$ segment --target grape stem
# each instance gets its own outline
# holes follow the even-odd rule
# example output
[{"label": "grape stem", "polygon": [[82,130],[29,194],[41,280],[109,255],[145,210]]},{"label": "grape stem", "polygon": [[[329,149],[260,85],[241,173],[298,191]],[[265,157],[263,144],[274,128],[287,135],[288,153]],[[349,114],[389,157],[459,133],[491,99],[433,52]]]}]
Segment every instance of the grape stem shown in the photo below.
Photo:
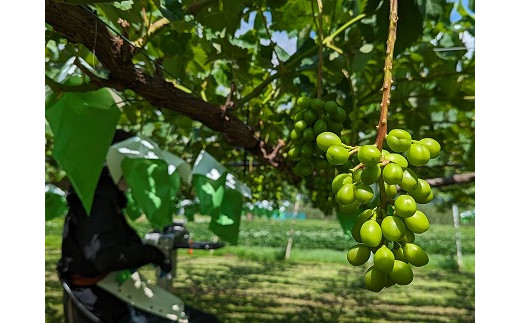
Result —
[{"label": "grape stem", "polygon": [[393,52],[396,39],[397,22],[398,18],[397,11],[397,0],[390,0],[389,27],[386,53],[384,69],[384,77],[382,89],[381,113],[377,129],[378,130],[375,144],[379,150],[382,150],[384,140],[387,134],[387,129],[388,107],[390,103],[390,96],[391,86],[393,82],[392,77]]},{"label": "grape stem", "polygon": [[362,162],[355,166],[355,167],[349,170],[353,173],[359,169],[364,168],[365,168],[365,165]]}]

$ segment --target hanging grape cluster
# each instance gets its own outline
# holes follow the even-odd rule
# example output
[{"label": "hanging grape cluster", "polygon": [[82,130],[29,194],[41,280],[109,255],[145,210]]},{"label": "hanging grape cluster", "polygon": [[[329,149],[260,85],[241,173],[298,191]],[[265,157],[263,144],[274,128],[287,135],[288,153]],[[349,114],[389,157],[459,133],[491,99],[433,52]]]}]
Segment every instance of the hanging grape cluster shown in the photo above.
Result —
[{"label": "hanging grape cluster", "polygon": [[[320,150],[324,152],[329,163],[333,165],[344,165],[355,154],[360,163],[348,172],[337,174],[332,182],[332,191],[342,213],[352,214],[374,199],[374,187],[380,188],[380,203],[378,207],[365,209],[357,218],[351,231],[353,238],[360,243],[349,250],[346,258],[352,265],[359,266],[365,264],[373,253],[373,264],[365,274],[365,289],[378,292],[395,284],[402,285],[410,284],[413,279],[412,266],[418,267],[426,265],[429,259],[423,249],[414,243],[415,235],[428,231],[429,223],[425,214],[417,209],[417,204],[426,204],[433,199],[433,194],[430,186],[424,179],[420,179],[409,166],[425,166],[429,160],[438,157],[440,150],[440,144],[432,138],[425,138],[418,141],[413,139],[407,131],[395,128],[386,135],[386,142],[392,153],[386,150],[381,151],[374,145],[369,145],[352,147],[343,143],[337,134],[330,132],[322,132],[317,137],[316,142]],[[398,194],[398,186],[403,193]]]}]

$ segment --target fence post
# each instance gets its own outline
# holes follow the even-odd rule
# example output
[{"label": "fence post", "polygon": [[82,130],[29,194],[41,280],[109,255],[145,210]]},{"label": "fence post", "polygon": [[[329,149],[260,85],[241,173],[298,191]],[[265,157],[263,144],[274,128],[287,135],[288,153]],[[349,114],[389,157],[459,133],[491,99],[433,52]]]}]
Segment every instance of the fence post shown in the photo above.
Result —
[{"label": "fence post", "polygon": [[460,271],[462,267],[462,259],[461,242],[460,231],[459,218],[459,214],[458,205],[454,204],[453,203],[452,208],[453,217],[455,232],[456,247],[457,265],[459,271]]}]

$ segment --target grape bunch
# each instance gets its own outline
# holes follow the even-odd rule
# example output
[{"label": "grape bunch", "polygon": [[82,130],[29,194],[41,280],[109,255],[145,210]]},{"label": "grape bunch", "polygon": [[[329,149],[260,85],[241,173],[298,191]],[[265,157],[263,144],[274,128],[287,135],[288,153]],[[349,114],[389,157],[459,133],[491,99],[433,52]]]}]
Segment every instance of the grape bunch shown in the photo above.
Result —
[{"label": "grape bunch", "polygon": [[329,101],[325,102],[318,98],[300,97],[297,101],[296,108],[296,112],[293,116],[294,127],[290,133],[290,137],[292,145],[288,152],[288,157],[292,160],[297,161],[293,169],[295,174],[304,177],[312,174],[313,170],[324,171],[328,168],[324,153],[315,143],[318,135],[327,131],[340,136],[343,127],[342,122],[347,118],[347,114],[345,110],[337,105],[335,101]]},{"label": "grape bunch", "polygon": [[[414,243],[415,235],[428,231],[429,223],[425,214],[417,209],[417,204],[426,204],[434,198],[430,185],[424,179],[420,179],[409,166],[425,166],[429,160],[438,157],[441,148],[438,142],[430,138],[425,138],[418,141],[413,139],[407,131],[400,129],[394,129],[386,135],[386,143],[391,151],[380,150],[374,145],[368,145],[352,147],[343,143],[337,134],[330,132],[322,132],[317,137],[316,142],[320,150],[324,152],[329,163],[336,166],[346,164],[354,154],[360,163],[348,172],[337,174],[332,182],[332,190],[341,213],[353,214],[360,209],[366,209],[358,215],[351,231],[352,237],[359,243],[347,252],[347,261],[356,267],[365,264],[373,253],[373,264],[365,273],[365,288],[371,291],[378,292],[395,284],[402,285],[410,284],[413,279],[412,266],[418,267],[426,265],[429,259],[424,250]],[[375,199],[375,188],[379,191],[379,205],[374,208],[362,207]]]}]

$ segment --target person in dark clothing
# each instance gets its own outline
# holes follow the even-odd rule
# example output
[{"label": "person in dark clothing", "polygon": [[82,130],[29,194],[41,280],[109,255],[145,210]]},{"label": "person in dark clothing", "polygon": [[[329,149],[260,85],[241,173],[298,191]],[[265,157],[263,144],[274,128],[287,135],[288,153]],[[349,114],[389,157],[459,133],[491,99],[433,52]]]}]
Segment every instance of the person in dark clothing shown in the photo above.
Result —
[{"label": "person in dark clothing", "polygon": [[[62,256],[57,267],[60,278],[67,283],[78,300],[92,313],[105,322],[172,322],[140,310],[124,302],[95,284],[101,280],[110,272],[137,268],[150,263],[160,267],[164,271],[168,272],[172,269],[169,261],[160,250],[152,246],[143,244],[136,232],[128,225],[122,212],[127,202],[124,192],[124,180],[117,185],[113,181],[106,166],[103,169],[97,185],[90,214],[88,215],[74,189],[70,189],[67,198],[69,209],[64,222],[62,245]],[[192,315],[193,319],[198,314],[202,314],[200,322],[219,322],[214,318],[187,306],[185,311],[188,316]],[[115,134],[114,143],[122,140],[120,134]]]}]

